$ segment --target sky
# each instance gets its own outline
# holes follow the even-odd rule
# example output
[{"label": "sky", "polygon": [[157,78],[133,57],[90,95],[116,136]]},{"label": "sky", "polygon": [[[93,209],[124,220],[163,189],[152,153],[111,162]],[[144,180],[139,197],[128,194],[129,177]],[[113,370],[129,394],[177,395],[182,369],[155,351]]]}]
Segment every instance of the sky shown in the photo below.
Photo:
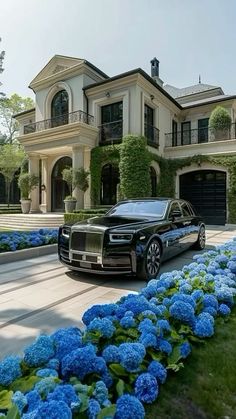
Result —
[{"label": "sky", "polygon": [[226,94],[236,94],[236,0],[0,0],[0,49],[6,51],[4,62],[4,71],[0,76],[0,80],[4,85],[0,88],[8,95],[16,93],[22,96],[35,96],[28,86],[30,82],[55,54],[67,55],[86,59],[110,76],[140,67],[150,75],[150,60],[156,56],[160,62],[160,76],[164,83],[180,87],[184,87],[198,83],[199,73],[202,82],[222,87]]}]

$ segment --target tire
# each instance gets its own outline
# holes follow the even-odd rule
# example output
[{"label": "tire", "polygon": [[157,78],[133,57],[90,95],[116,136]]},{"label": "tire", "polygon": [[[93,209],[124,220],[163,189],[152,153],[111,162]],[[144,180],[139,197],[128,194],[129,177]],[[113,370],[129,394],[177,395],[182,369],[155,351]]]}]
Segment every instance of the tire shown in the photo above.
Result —
[{"label": "tire", "polygon": [[159,242],[156,240],[152,240],[149,244],[145,252],[145,253],[140,269],[137,274],[138,279],[147,281],[156,278],[160,269],[161,259],[161,248]]},{"label": "tire", "polygon": [[193,246],[193,249],[198,250],[203,250],[205,248],[206,236],[205,231],[205,227],[203,226],[201,226],[200,229],[197,241]]}]

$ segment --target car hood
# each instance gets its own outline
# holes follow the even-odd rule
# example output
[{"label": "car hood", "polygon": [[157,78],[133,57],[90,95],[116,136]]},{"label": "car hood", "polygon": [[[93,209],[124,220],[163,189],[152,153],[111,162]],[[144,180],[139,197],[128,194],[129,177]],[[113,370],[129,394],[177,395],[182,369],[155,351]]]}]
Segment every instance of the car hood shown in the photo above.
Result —
[{"label": "car hood", "polygon": [[86,231],[91,230],[99,230],[114,229],[112,228],[119,229],[136,229],[141,228],[143,224],[149,224],[149,223],[161,221],[160,219],[151,217],[135,217],[113,216],[107,216],[102,217],[94,217],[84,221],[77,223],[73,225],[73,230],[81,230],[81,229]]}]

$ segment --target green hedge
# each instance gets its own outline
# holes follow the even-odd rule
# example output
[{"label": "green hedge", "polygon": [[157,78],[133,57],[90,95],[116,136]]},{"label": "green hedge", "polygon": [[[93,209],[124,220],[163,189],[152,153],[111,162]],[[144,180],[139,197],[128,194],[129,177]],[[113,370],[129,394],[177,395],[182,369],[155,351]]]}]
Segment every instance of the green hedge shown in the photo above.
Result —
[{"label": "green hedge", "polygon": [[103,208],[87,209],[83,209],[76,211],[73,212],[77,214],[78,214],[82,213],[80,214],[102,214],[106,213],[109,209],[110,207],[108,208]]},{"label": "green hedge", "polygon": [[80,221],[82,221],[96,216],[100,216],[103,214],[95,213],[85,213],[79,212],[81,213],[65,213],[64,215],[64,219],[65,223],[74,223]]}]

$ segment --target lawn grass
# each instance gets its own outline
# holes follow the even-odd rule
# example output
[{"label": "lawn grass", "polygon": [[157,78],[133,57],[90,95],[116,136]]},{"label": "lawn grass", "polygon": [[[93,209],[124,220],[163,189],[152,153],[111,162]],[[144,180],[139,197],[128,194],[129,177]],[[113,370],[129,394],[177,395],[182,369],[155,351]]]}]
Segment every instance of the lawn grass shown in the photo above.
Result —
[{"label": "lawn grass", "polygon": [[185,367],[177,373],[170,374],[165,384],[161,386],[161,391],[156,403],[146,407],[146,419],[236,419],[236,309],[235,307],[229,320],[225,322],[221,319],[217,320],[216,332],[213,338],[206,340],[206,344],[195,345],[192,353],[185,361]]}]

